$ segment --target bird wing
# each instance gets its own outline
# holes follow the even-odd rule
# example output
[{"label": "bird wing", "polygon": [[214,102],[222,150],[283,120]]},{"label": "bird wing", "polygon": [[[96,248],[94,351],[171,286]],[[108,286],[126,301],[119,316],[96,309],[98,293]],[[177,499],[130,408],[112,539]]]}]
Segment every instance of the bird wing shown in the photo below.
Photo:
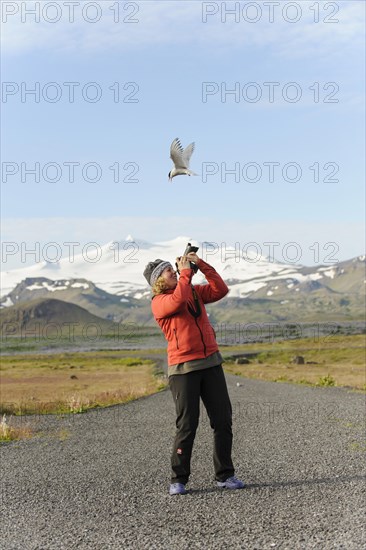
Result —
[{"label": "bird wing", "polygon": [[172,143],[170,149],[170,157],[172,160],[175,166],[175,168],[186,168],[188,167],[184,164],[186,163],[184,156],[184,151],[179,139],[177,137]]},{"label": "bird wing", "polygon": [[186,167],[189,168],[189,164],[191,156],[194,151],[195,147],[195,143],[193,142],[186,147],[183,152],[183,162],[184,162]]}]

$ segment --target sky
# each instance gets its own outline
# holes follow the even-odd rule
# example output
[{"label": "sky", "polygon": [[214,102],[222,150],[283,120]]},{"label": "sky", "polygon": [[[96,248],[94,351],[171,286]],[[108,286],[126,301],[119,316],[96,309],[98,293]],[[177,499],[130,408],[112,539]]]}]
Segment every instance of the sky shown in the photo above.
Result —
[{"label": "sky", "polygon": [[[118,241],[128,235],[153,242],[173,239],[182,235],[201,241],[245,245],[254,241],[266,252],[265,243],[276,243],[277,260],[287,261],[282,252],[294,241],[302,248],[300,264],[313,265],[346,260],[364,253],[365,216],[364,49],[365,3],[360,1],[316,2],[282,2],[112,1],[72,2],[2,2],[2,96],[1,101],[2,165],[2,268],[7,270],[34,263],[35,244],[75,242],[81,243]],[[190,166],[199,176],[179,176],[168,182],[170,143],[178,136],[184,147],[193,141],[196,145]]]}]

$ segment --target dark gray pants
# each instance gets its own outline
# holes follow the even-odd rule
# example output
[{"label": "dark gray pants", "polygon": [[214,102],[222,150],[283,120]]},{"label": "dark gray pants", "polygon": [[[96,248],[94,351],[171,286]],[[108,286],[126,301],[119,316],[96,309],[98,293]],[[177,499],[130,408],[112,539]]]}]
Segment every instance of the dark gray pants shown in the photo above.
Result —
[{"label": "dark gray pants", "polygon": [[211,427],[214,432],[214,447],[213,460],[216,480],[224,481],[235,473],[231,458],[232,440],[232,409],[222,365],[169,377],[169,384],[175,404],[177,416],[176,421],[176,432],[171,459],[172,471],[171,483],[187,483],[190,475],[190,464],[193,445],[199,418],[199,406],[201,397],[207,411]]}]

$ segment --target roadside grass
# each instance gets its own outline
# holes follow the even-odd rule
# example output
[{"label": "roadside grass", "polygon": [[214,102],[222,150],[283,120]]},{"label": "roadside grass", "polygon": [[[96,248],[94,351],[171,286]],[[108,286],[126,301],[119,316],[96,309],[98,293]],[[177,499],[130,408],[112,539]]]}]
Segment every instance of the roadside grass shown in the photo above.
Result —
[{"label": "roadside grass", "polygon": [[14,426],[11,419],[7,419],[6,415],[4,414],[1,419],[0,424],[0,442],[13,441],[13,440],[26,439],[32,437],[32,430],[30,425]]},{"label": "roadside grass", "polygon": [[[168,386],[163,372],[157,370],[156,361],[142,358],[147,355],[151,356],[165,354],[165,349],[156,348],[152,349],[116,350],[102,349],[86,352],[32,353],[1,356],[0,383],[1,390],[0,413],[1,417],[0,442],[32,436],[32,429],[27,425],[17,426],[17,422],[13,422],[11,416],[46,414],[60,414],[81,413],[93,408],[101,408],[126,402],[161,391]],[[347,387],[356,392],[365,392],[365,335],[335,335],[323,337],[229,346],[220,348],[225,359],[224,367],[227,372],[249,378],[324,387],[331,386]],[[236,364],[233,356],[251,354],[247,356],[248,364]],[[293,358],[300,355],[304,358],[306,364],[293,364]]]},{"label": "roadside grass", "polygon": [[162,373],[156,370],[154,361],[133,357],[124,356],[122,351],[103,351],[101,352],[66,353],[47,355],[2,356],[1,360],[0,381],[2,392],[0,407],[0,414],[17,415],[80,413],[95,407],[104,407],[133,400],[165,389],[167,383]]},{"label": "roadside grass", "polygon": [[[236,364],[232,357],[225,361],[224,367],[227,372],[244,377],[279,382],[288,382],[314,386],[335,386],[351,388],[360,391],[366,391],[365,360],[365,335],[357,335],[337,336],[321,338],[317,341],[313,338],[290,341],[275,342],[269,347],[268,343],[247,345],[224,348],[232,354],[256,353],[247,357],[249,364]],[[293,360],[295,356],[302,356],[306,364],[294,364]]]}]

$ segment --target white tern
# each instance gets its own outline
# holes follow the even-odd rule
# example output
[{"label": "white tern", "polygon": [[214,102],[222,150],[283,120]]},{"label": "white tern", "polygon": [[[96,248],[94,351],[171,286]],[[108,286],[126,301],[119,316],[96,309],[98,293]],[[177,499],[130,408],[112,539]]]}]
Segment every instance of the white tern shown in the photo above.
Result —
[{"label": "white tern", "polygon": [[168,177],[171,182],[173,177],[180,175],[196,176],[197,174],[189,169],[189,163],[190,159],[195,147],[195,142],[189,144],[184,150],[178,138],[176,138],[172,143],[170,149],[170,157],[174,164],[174,168],[169,172]]}]

